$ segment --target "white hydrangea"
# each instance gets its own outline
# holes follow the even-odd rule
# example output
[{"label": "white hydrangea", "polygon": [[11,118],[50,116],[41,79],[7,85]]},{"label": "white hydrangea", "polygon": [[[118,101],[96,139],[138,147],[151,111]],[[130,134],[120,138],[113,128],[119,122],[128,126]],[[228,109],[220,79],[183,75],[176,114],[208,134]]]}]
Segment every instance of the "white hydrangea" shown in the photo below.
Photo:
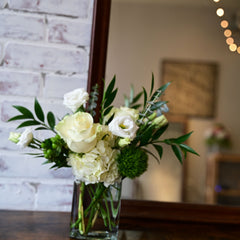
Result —
[{"label": "white hydrangea", "polygon": [[103,182],[106,187],[114,183],[119,180],[120,176],[118,172],[117,162],[116,161],[116,157],[119,151],[110,147],[108,141],[100,140],[97,144],[95,148],[91,151],[83,155],[78,154],[74,153],[69,155],[68,164],[72,167],[73,173],[76,179],[84,182],[87,184],[94,184],[99,182]]}]

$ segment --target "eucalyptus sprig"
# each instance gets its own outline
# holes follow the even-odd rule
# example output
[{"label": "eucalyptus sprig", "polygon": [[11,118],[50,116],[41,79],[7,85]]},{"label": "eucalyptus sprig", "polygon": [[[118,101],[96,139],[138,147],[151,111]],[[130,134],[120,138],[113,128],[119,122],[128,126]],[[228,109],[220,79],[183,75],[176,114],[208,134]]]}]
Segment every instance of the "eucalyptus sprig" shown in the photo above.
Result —
[{"label": "eucalyptus sprig", "polygon": [[[50,130],[56,133],[54,129],[56,121],[55,118],[54,114],[50,111],[47,113],[47,117],[45,117],[44,113],[41,106],[36,98],[35,97],[34,107],[35,117],[34,115],[30,110],[25,107],[16,105],[12,106],[20,112],[20,115],[15,116],[9,119],[8,122],[12,121],[21,120],[25,120],[27,121],[23,121],[20,125],[18,125],[17,129],[30,126],[40,126],[35,129],[36,130]],[[47,123],[46,121],[47,118]]]},{"label": "eucalyptus sprig", "polygon": [[97,102],[99,93],[98,90],[99,88],[97,83],[93,88],[93,89],[90,94],[90,100],[89,98],[88,106],[86,110],[88,112],[93,116],[97,115],[96,114],[96,111],[95,110],[97,107]]}]

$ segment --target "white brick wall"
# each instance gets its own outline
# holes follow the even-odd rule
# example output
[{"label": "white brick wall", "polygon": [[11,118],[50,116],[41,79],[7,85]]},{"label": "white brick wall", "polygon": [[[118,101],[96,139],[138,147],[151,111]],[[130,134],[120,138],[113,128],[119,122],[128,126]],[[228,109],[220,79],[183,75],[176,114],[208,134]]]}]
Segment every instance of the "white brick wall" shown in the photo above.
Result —
[{"label": "white brick wall", "polygon": [[[62,97],[64,93],[78,87],[82,87],[86,89],[87,85],[89,54],[92,20],[93,0],[0,0],[0,137],[0,209],[8,209],[62,211],[70,211],[71,207],[73,178],[70,168],[55,170],[50,170],[48,165],[42,165],[44,159],[38,159],[22,153],[32,151],[28,149],[21,150],[14,144],[8,141],[9,132],[15,130],[16,122],[7,123],[8,119],[18,113],[11,105],[23,105],[33,110],[34,97],[37,97],[46,112],[52,110],[60,119],[68,110],[62,106]],[[38,132],[38,137],[44,139],[48,133]]]}]

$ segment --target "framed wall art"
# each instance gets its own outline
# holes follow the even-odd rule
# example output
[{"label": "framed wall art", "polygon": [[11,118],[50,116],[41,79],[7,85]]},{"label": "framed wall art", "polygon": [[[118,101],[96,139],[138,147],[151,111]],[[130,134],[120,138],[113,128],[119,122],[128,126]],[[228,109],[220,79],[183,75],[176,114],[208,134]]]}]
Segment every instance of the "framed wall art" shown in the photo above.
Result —
[{"label": "framed wall art", "polygon": [[216,63],[188,61],[164,60],[162,63],[162,85],[168,82],[172,82],[171,83],[163,99],[169,101],[168,105],[170,109],[172,115],[179,116],[183,116],[202,117],[209,118],[214,117],[215,113],[215,102],[216,102],[218,67]]}]

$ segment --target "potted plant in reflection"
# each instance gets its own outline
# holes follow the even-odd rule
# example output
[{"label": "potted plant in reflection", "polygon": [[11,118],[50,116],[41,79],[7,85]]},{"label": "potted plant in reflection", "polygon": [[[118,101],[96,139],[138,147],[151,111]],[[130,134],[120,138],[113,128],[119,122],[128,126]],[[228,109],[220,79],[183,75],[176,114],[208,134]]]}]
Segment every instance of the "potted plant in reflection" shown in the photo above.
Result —
[{"label": "potted plant in reflection", "polygon": [[[162,139],[162,134],[168,129],[168,121],[163,113],[168,111],[167,102],[160,99],[168,87],[169,83],[154,91],[154,77],[152,76],[151,88],[148,93],[145,88],[139,93],[135,95],[132,87],[129,97],[125,97],[125,106],[117,108],[112,105],[118,90],[115,86],[115,76],[108,86],[104,86],[104,93],[99,107],[97,104],[99,87],[95,86],[89,95],[84,89],[77,89],[65,94],[63,104],[73,112],[64,117],[57,123],[54,115],[51,111],[45,114],[36,98],[34,105],[34,113],[25,107],[21,106],[12,106],[20,113],[8,121],[22,121],[17,128],[26,128],[22,133],[10,133],[9,139],[21,147],[28,147],[36,150],[32,155],[46,158],[45,164],[50,164],[52,168],[71,167],[75,179],[74,186],[70,236],[80,239],[117,239],[121,197],[121,183],[124,178],[133,179],[140,176],[148,169],[148,159],[150,155],[158,161],[163,157],[163,145],[170,145],[172,150],[176,157],[181,163],[188,153],[197,154],[193,149],[184,143],[190,136],[192,132],[177,138]],[[49,130],[54,134],[51,138],[43,139],[36,139],[34,131]],[[96,109],[99,109],[100,118],[98,122],[94,122],[93,118],[96,113]],[[150,144],[156,152],[149,151]],[[137,103],[143,98],[142,104]]]}]

